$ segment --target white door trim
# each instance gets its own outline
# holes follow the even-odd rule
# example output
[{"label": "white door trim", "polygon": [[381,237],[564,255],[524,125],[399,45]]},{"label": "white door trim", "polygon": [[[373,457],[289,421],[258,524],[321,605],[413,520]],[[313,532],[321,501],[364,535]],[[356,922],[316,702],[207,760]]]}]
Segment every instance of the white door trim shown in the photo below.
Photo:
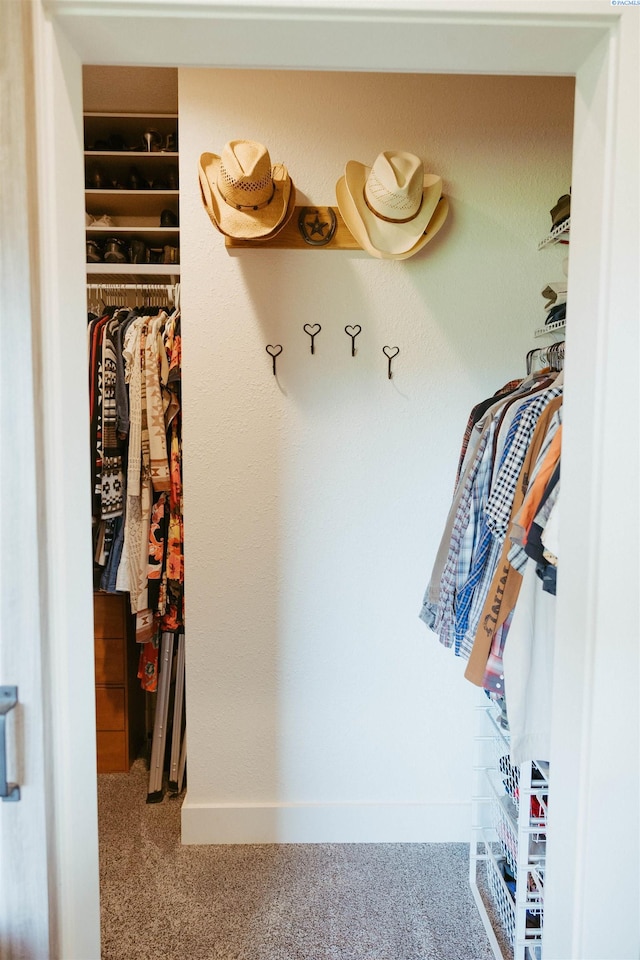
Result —
[{"label": "white door trim", "polygon": [[34,3],[34,37],[36,100],[37,170],[35,188],[38,197],[41,379],[38,388],[43,461],[40,474],[44,500],[40,536],[40,552],[45,582],[46,605],[43,611],[46,673],[49,780],[47,806],[52,823],[49,883],[54,894],[55,924],[52,957],[68,960],[98,960],[100,953],[97,802],[90,481],[89,465],[85,267],[81,61],[69,43]]},{"label": "white door trim", "polygon": [[32,189],[35,176],[35,105],[31,11],[27,4],[1,4],[0,9],[0,34],[3,44],[0,62],[0,114],[2,118],[2,186],[0,190],[0,287],[2,291],[0,369],[0,541],[3,545],[0,557],[0,684],[17,688],[17,703],[6,717],[7,774],[9,782],[19,785],[20,800],[0,803],[0,954],[4,960],[27,956],[43,960],[50,954],[50,897],[54,892],[48,880],[48,845],[51,829],[47,800],[47,757],[46,664],[42,639],[46,601],[40,550],[41,492],[37,468],[42,440],[37,412],[40,368],[37,246],[37,199]]},{"label": "white door trim", "polygon": [[[40,115],[39,185],[42,208],[42,288],[46,305],[44,409],[47,556],[52,578],[48,613],[55,671],[50,682],[57,810],[64,810],[58,831],[58,879],[65,891],[67,916],[62,918],[60,949],[63,957],[90,956],[81,943],[96,943],[95,883],[85,897],[69,871],[91,876],[96,846],[90,837],[95,807],[95,760],[86,739],[93,720],[90,650],[91,621],[88,546],[88,459],[84,324],[80,61],[99,63],[391,70],[548,74],[577,73],[569,349],[563,471],[562,585],[559,597],[553,757],[554,771],[547,900],[547,960],[621,957],[614,950],[638,948],[633,927],[638,895],[637,871],[628,865],[637,848],[637,780],[633,762],[637,757],[637,621],[637,555],[627,556],[622,570],[615,566],[624,518],[634,514],[637,459],[629,448],[637,434],[637,206],[632,180],[637,171],[637,101],[638,11],[601,2],[384,2],[298,4],[283,2],[224,3],[103,0],[51,0],[45,6],[54,23],[40,19],[39,103]],[[616,676],[610,715],[628,717],[626,769],[593,720],[607,722],[602,683]],[[616,882],[605,872],[609,853],[588,840],[606,817],[608,848],[616,850]],[[81,851],[70,830],[71,818],[80,811],[75,790],[87,798]],[[616,809],[598,807],[605,794],[599,771],[606,770]],[[625,416],[612,432],[613,419],[622,409]],[[616,586],[615,609],[606,593]]]}]

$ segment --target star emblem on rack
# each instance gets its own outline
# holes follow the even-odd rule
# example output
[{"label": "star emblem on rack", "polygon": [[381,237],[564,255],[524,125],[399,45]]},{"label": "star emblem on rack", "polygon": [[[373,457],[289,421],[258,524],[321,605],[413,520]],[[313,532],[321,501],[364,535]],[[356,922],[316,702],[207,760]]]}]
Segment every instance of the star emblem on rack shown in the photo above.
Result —
[{"label": "star emblem on rack", "polygon": [[324,240],[324,231],[329,226],[328,222],[321,222],[319,216],[318,212],[316,212],[315,218],[312,223],[307,222],[307,226],[309,230],[309,236],[312,237],[317,234]]},{"label": "star emblem on rack", "polygon": [[298,227],[301,234],[306,243],[317,246],[324,245],[330,242],[334,235],[337,223],[336,215],[331,207],[314,208],[310,207],[301,207],[298,219]]}]

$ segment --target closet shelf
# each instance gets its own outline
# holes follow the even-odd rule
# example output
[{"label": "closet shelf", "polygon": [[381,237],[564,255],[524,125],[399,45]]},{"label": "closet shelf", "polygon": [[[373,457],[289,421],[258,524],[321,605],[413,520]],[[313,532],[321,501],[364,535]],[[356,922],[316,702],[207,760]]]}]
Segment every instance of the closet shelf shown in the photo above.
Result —
[{"label": "closet shelf", "polygon": [[87,238],[106,239],[113,237],[131,238],[144,237],[150,245],[161,245],[175,243],[180,232],[178,227],[147,226],[140,223],[134,225],[90,226],[86,228]]},{"label": "closet shelf", "polygon": [[554,229],[542,240],[538,244],[538,250],[539,250],[549,245],[559,243],[568,243],[570,238],[570,216],[568,219]]},{"label": "closet shelf", "polygon": [[[124,146],[138,148],[142,152],[146,144],[144,136],[145,132],[153,131],[161,136],[166,144],[166,138],[170,135],[177,139],[178,129],[178,114],[87,112],[84,116],[85,145],[87,154],[91,156],[97,155],[99,151],[90,149],[100,141],[106,141],[108,150],[109,138],[115,135],[124,138]],[[130,151],[126,149],[118,152],[126,156]],[[147,151],[148,153],[161,155],[161,151]]]},{"label": "closet shelf", "polygon": [[163,209],[167,208],[177,213],[179,194],[179,190],[102,190],[90,189],[85,191],[86,208],[88,213],[99,216],[106,214],[110,216],[134,218],[147,216],[151,217],[155,215],[158,219],[155,225],[159,225],[159,217]]},{"label": "closet shelf", "polygon": [[159,113],[139,112],[133,113],[117,112],[87,111],[83,114],[85,118],[131,119],[138,120],[170,119],[174,120],[178,120],[178,113]]},{"label": "closet shelf", "polygon": [[149,159],[153,160],[160,159],[176,159],[180,156],[178,152],[170,151],[140,151],[126,150],[112,151],[84,150],[85,158],[96,159],[100,158],[119,159],[125,161],[129,159]]},{"label": "closet shelf", "polygon": [[534,336],[538,338],[551,335],[564,333],[566,329],[566,320],[559,320],[546,325],[536,330]]},{"label": "closet shelf", "polygon": [[89,196],[114,197],[127,197],[152,196],[156,197],[161,196],[167,196],[171,197],[179,195],[179,190],[175,189],[159,189],[155,190],[152,188],[138,190],[134,189],[99,189],[89,188],[84,191]]},{"label": "closet shelf", "polygon": [[89,281],[93,276],[106,283],[118,283],[122,282],[145,283],[145,277],[153,278],[150,282],[160,281],[170,283],[176,282],[180,274],[180,264],[141,264],[119,263],[87,263],[87,277]]}]

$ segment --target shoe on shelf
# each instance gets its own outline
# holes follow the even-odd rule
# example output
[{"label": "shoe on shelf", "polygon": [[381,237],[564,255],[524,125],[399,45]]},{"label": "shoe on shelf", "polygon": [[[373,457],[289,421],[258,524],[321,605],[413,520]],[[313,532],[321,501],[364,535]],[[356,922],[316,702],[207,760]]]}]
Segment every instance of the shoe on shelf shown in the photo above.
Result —
[{"label": "shoe on shelf", "polygon": [[111,183],[107,178],[102,168],[96,165],[91,167],[87,172],[86,181],[86,188],[102,190],[111,188]]},{"label": "shoe on shelf", "polygon": [[175,264],[179,263],[179,247],[170,245],[165,245],[163,248],[163,258],[162,262],[166,264]]},{"label": "shoe on shelf", "polygon": [[129,189],[136,190],[144,190],[149,189],[149,185],[146,179],[145,179],[134,165],[130,169],[127,185]]},{"label": "shoe on shelf", "polygon": [[168,209],[164,209],[161,213],[160,218],[160,226],[167,227],[178,227],[178,216],[172,211]]},{"label": "shoe on shelf", "polygon": [[129,254],[129,250],[127,244],[122,240],[118,238],[110,238],[105,241],[104,250],[104,262],[119,263],[127,262]]},{"label": "shoe on shelf", "polygon": [[86,255],[88,263],[93,263],[102,262],[103,258],[101,245],[96,240],[87,240],[86,245]]},{"label": "shoe on shelf", "polygon": [[152,130],[146,130],[143,135],[146,147],[146,152],[156,152],[161,149],[163,141],[162,137],[159,132]]},{"label": "shoe on shelf", "polygon": [[128,147],[123,137],[118,133],[111,133],[108,142],[110,151],[124,151],[128,149]]},{"label": "shoe on shelf", "polygon": [[146,244],[141,239],[135,239],[131,241],[130,250],[131,263],[135,264],[146,263],[150,263],[150,253]]},{"label": "shoe on shelf", "polygon": [[175,134],[169,133],[166,138],[161,148],[162,152],[177,152],[177,138]]}]

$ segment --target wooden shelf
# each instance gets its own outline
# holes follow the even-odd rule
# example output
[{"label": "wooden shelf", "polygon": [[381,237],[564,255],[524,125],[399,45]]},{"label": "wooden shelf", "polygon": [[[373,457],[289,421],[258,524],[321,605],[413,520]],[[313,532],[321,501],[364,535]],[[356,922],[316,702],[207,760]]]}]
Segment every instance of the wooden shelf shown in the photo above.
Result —
[{"label": "wooden shelf", "polygon": [[[310,249],[315,248],[321,250],[358,250],[362,249],[347,227],[337,207],[305,205],[295,207],[292,217],[282,230],[269,240],[250,239],[245,241],[225,236],[225,247],[232,249]],[[318,230],[315,235],[320,239],[329,232],[326,224],[331,222],[332,215],[336,220],[335,232],[329,243],[310,243],[305,241],[299,226],[300,217],[313,224],[317,212]]]}]

